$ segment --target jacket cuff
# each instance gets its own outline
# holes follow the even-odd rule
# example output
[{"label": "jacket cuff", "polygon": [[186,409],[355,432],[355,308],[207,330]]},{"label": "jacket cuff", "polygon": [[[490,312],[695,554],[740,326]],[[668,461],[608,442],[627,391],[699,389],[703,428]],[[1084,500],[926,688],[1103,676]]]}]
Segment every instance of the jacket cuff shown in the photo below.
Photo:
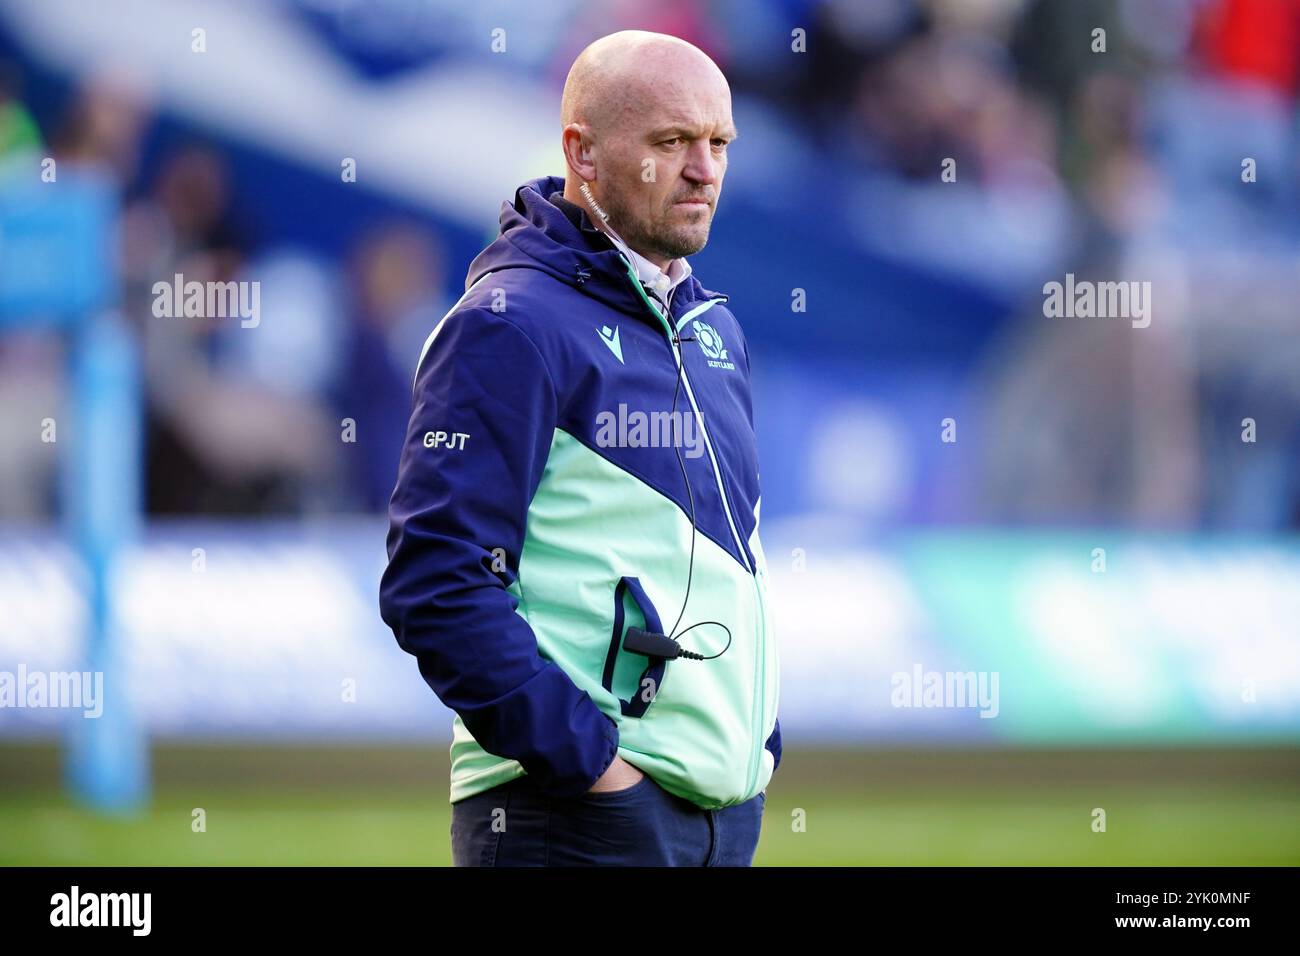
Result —
[{"label": "jacket cuff", "polygon": [[600,770],[589,780],[584,783],[580,795],[589,791],[594,784],[611,766],[617,754],[620,737],[617,724],[606,715],[608,725],[606,729],[605,740],[606,747],[602,753],[600,764]]},{"label": "jacket cuff", "polygon": [[620,738],[617,723],[602,711],[595,707],[588,694],[583,691],[583,699],[601,715],[600,734],[594,741],[580,746],[576,765],[571,773],[564,775],[552,773],[546,774],[547,780],[540,774],[526,774],[525,781],[529,788],[545,795],[558,798],[573,798],[585,794],[613,763],[617,754]]},{"label": "jacket cuff", "polygon": [[773,774],[779,766],[781,760],[782,748],[780,725],[778,719],[775,723],[773,732],[768,739],[764,746],[773,754],[774,761]]}]

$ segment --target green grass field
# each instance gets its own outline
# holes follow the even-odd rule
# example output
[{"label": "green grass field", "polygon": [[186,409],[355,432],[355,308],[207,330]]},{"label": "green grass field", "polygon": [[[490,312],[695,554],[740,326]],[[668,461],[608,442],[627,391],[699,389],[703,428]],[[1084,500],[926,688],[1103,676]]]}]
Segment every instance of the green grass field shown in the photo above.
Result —
[{"label": "green grass field", "polygon": [[[768,790],[767,813],[756,864],[772,866],[913,865],[1300,865],[1300,757],[1295,750],[943,752],[931,751],[791,751]],[[445,865],[449,862],[446,754],[441,749],[155,748],[155,798],[148,812],[131,819],[104,818],[80,808],[59,790],[59,755],[51,747],[0,747],[0,864],[54,865]],[[1092,808],[1106,810],[1106,833],[1092,831]],[[193,809],[206,812],[206,832],[191,831]]]}]

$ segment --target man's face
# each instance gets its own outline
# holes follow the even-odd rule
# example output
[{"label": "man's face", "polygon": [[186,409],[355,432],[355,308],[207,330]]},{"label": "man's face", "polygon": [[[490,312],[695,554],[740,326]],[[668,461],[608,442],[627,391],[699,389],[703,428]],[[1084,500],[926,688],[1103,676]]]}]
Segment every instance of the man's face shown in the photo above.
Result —
[{"label": "man's face", "polygon": [[727,146],[737,134],[731,116],[730,93],[721,77],[702,72],[661,80],[636,105],[623,109],[616,126],[601,136],[598,181],[601,205],[610,216],[610,222],[628,244],[649,257],[669,260],[693,254],[705,246],[727,166]]}]

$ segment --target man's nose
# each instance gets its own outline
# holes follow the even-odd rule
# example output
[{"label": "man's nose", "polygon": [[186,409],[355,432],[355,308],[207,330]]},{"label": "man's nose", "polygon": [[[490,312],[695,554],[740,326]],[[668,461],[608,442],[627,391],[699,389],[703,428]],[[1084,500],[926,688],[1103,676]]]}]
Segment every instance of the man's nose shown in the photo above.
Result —
[{"label": "man's nose", "polygon": [[689,150],[683,174],[690,181],[701,184],[716,184],[720,163],[713,154],[710,142],[706,140],[693,143]]}]

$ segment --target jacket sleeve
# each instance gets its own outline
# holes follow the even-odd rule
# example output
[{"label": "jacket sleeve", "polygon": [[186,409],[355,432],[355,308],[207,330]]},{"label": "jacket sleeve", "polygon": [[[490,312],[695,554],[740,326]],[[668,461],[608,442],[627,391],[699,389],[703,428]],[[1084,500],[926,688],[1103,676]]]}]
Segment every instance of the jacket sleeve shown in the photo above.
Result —
[{"label": "jacket sleeve", "polygon": [[556,424],[557,395],[541,354],[523,331],[488,309],[467,308],[451,313],[435,332],[417,370],[412,409],[389,510],[388,561],[380,586],[380,609],[401,648],[416,657],[421,675],[444,704],[458,713],[475,740],[488,752],[518,761],[540,789],[558,797],[585,793],[615,759],[619,739],[617,724],[555,663],[540,656],[536,637],[507,588],[516,578],[529,506],[541,478]]},{"label": "jacket sleeve", "polygon": [[773,773],[775,773],[780,764],[782,749],[779,717],[775,722],[774,730],[765,744],[766,749],[773,754],[774,762]]}]

